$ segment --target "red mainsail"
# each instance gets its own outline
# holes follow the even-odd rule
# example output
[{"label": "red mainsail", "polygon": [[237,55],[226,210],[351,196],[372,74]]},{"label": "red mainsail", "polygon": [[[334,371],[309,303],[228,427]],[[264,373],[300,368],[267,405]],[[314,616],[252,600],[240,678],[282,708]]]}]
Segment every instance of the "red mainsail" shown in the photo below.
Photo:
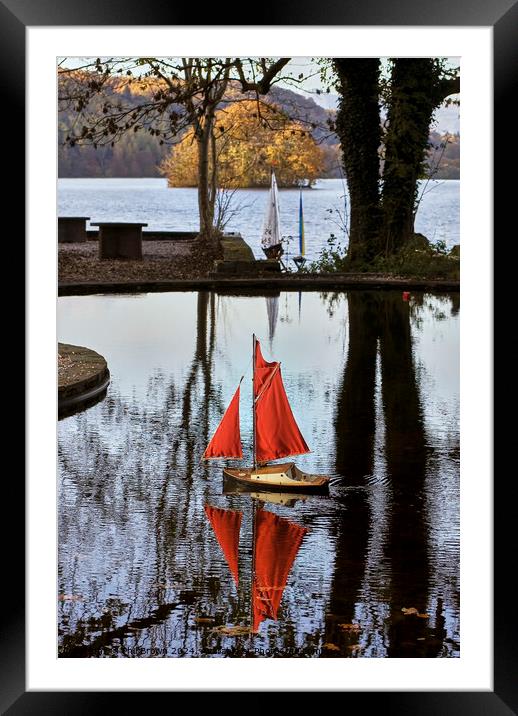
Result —
[{"label": "red mainsail", "polygon": [[257,398],[262,388],[270,377],[279,364],[278,362],[267,362],[262,355],[259,339],[255,339],[255,361],[254,384],[254,397]]},{"label": "red mainsail", "polygon": [[240,433],[239,410],[240,387],[239,385],[220,423],[206,449],[203,455],[203,459],[224,458],[242,458],[242,449]]},{"label": "red mainsail", "polygon": [[237,587],[239,582],[238,573],[238,556],[239,538],[242,516],[241,512],[234,510],[227,510],[206,505],[205,512],[209,520],[235,582]]},{"label": "red mainsail", "polygon": [[283,384],[279,362],[266,362],[261,353],[259,341],[256,340],[255,349],[254,395],[255,405],[255,442],[256,458],[260,463],[292,455],[308,453],[310,450],[303,437],[294,418]]},{"label": "red mainsail", "polygon": [[253,618],[253,632],[257,631],[261,622],[266,618],[275,619],[289,574],[307,529],[278,516],[266,510],[259,509],[256,515],[256,522],[254,550],[254,563],[255,571],[252,590]]}]

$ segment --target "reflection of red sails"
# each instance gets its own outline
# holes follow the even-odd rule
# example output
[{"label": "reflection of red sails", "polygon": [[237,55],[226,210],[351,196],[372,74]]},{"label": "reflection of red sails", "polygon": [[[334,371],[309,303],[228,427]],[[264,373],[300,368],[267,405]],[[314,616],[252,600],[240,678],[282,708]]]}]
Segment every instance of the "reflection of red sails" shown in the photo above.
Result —
[{"label": "reflection of red sails", "polygon": [[279,606],[287,580],[289,574],[307,529],[265,510],[259,509],[256,516],[254,552],[253,599],[253,632],[257,631],[261,622],[266,618],[276,619]]},{"label": "reflection of red sails", "polygon": [[[251,597],[252,603],[252,631],[256,632],[264,619],[269,618],[275,620],[289,574],[307,529],[275,514],[260,508],[256,510],[254,505],[254,535]],[[205,511],[237,586],[238,584],[238,555],[240,530],[242,515],[240,511],[217,508],[206,505]]]},{"label": "reflection of red sails", "polygon": [[241,512],[233,510],[227,510],[206,505],[205,510],[207,516],[210,522],[218,542],[224,555],[237,587],[239,582],[238,569],[238,556],[239,538],[242,516]]}]

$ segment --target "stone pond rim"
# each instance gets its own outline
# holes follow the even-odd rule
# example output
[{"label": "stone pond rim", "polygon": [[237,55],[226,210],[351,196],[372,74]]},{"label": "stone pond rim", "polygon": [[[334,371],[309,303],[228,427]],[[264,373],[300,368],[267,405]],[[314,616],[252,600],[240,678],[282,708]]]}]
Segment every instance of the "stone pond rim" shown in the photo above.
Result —
[{"label": "stone pond rim", "polygon": [[86,347],[67,344],[58,343],[58,353],[66,362],[58,372],[58,417],[62,418],[90,407],[105,397],[110,380],[110,375],[105,358],[93,350]]},{"label": "stone pond rim", "polygon": [[288,290],[318,291],[324,288],[339,290],[406,290],[446,292],[458,292],[460,288],[460,280],[454,279],[397,278],[378,275],[374,276],[366,274],[331,274],[315,276],[290,274],[290,276],[282,275],[274,275],[266,277],[251,277],[231,276],[190,279],[109,281],[59,282],[58,287],[58,296],[66,296],[99,294],[183,291],[195,290],[208,291],[212,290],[217,292],[224,291],[239,293],[245,291],[253,291],[258,293],[262,290]]}]

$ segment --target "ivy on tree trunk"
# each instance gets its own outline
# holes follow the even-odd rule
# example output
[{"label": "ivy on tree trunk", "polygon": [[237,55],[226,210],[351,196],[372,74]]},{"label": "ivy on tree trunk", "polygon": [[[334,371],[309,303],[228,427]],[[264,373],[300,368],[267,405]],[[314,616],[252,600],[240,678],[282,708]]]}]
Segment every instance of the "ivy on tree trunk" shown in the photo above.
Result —
[{"label": "ivy on tree trunk", "polygon": [[447,70],[440,58],[394,59],[386,97],[387,113],[387,130],[383,139],[385,160],[380,192],[379,150],[382,143],[382,136],[379,99],[381,91],[379,58],[359,59],[333,58],[333,66],[336,74],[339,103],[336,121],[336,131],[340,139],[350,199],[350,233],[348,253],[348,263],[353,267],[369,266],[378,255],[388,256],[397,252],[413,237],[418,181],[422,177],[428,146],[430,126],[434,111],[447,96],[460,92],[460,80],[456,70]]},{"label": "ivy on tree trunk", "polygon": [[380,63],[379,58],[355,59],[333,58],[333,64],[338,80],[338,87],[340,98],[336,121],[336,130],[340,139],[349,194],[350,206],[350,229],[348,257],[350,265],[359,265],[371,262],[381,249],[379,242],[380,236],[379,177],[379,157],[378,152],[381,141],[379,102],[379,85]]},{"label": "ivy on tree trunk", "polygon": [[385,162],[383,174],[382,208],[383,216],[383,250],[386,256],[395,253],[414,236],[414,221],[418,184],[418,179],[422,176],[428,145],[430,126],[434,110],[438,104],[438,87],[440,68],[437,62],[430,58],[415,59],[403,58],[394,60],[391,80],[387,120],[388,128],[385,140]]}]

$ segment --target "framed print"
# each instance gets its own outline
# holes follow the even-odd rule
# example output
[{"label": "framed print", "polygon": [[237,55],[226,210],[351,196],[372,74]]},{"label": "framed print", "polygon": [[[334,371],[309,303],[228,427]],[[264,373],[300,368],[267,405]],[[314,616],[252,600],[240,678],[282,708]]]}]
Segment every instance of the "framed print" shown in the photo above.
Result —
[{"label": "framed print", "polygon": [[[19,120],[27,112],[28,439],[27,491],[17,484],[13,504],[20,526],[27,519],[27,608],[11,607],[4,651],[3,712],[68,712],[108,709],[122,691],[340,691],[394,713],[509,714],[518,708],[514,655],[501,564],[495,562],[496,591],[492,599],[491,350],[491,126],[490,99],[507,103],[516,59],[517,3],[445,8],[407,2],[395,9],[378,2],[347,8],[298,5],[293,26],[293,8],[275,9],[267,24],[240,17],[241,27],[208,10],[207,25],[190,25],[186,10],[154,3],[77,4],[0,0],[10,107]],[[93,349],[100,334],[109,348],[108,367],[114,377],[100,422],[69,419],[60,448],[62,517],[56,530],[55,442],[58,411],[55,394],[56,299],[68,291],[56,271],[56,62],[62,57],[81,57],[71,71],[117,58],[164,56],[170,44],[183,56],[229,53],[307,58],[336,57],[460,57],[462,161],[460,232],[475,237],[462,256],[462,312],[460,349],[462,447],[460,461],[460,608],[458,574],[454,569],[435,594],[431,563],[448,560],[458,526],[458,506],[448,505],[449,488],[430,498],[428,465],[436,459],[436,478],[448,481],[449,464],[432,456],[436,438],[425,438],[419,421],[450,420],[458,436],[458,408],[448,402],[449,379],[417,397],[416,379],[407,392],[387,361],[397,321],[383,324],[390,307],[372,308],[369,297],[357,308],[349,297],[346,322],[338,323],[331,284],[277,297],[274,277],[269,292],[254,298],[253,286],[246,299],[212,299],[218,276],[202,283],[187,273],[183,293],[161,293],[143,280],[129,292],[116,277],[109,293],[85,287],[83,297],[71,291],[64,320],[73,347],[82,344],[77,325],[87,326]],[[319,455],[335,440],[334,455],[349,456],[341,441],[350,439],[358,453],[370,419],[361,410],[348,438],[327,430],[322,408],[349,379],[332,351],[326,354],[324,337],[301,346],[294,327],[305,320],[349,341],[373,321],[371,375],[360,370],[355,403],[336,397],[335,421],[369,402],[384,417],[372,435],[372,455],[379,440],[393,440],[375,468],[368,460],[357,465],[358,475],[391,473],[404,457],[434,510],[421,514],[412,501],[402,499],[403,508],[387,512],[378,500],[396,503],[391,486],[379,490],[366,480],[359,499],[353,483],[333,495],[322,511],[301,500],[284,523],[277,496],[270,510],[238,514],[239,489],[224,503],[195,457],[237,457],[235,399],[241,389],[241,427],[253,432],[253,469],[259,444],[265,461],[309,453],[303,433],[312,437],[308,469],[279,476],[279,481],[311,479],[329,469]],[[86,218],[85,246],[96,232],[100,261],[128,216],[133,234],[117,239],[117,246],[152,245],[151,231],[178,231],[178,226],[148,227],[149,215],[105,215],[101,195],[94,215],[71,192],[62,219]],[[418,284],[397,283],[398,306],[415,311],[415,330],[429,319],[437,322],[437,336],[405,341],[410,365],[439,364],[433,380],[449,372],[448,360],[432,345],[451,330],[442,303],[407,302]],[[290,639],[273,627],[258,640],[263,651],[228,646],[212,651],[210,635],[233,636],[217,613],[248,614],[239,589],[250,566],[250,622],[275,618],[281,597]],[[282,203],[292,201],[301,259],[313,220],[311,204],[300,186],[289,200],[279,158],[274,160]],[[495,518],[494,554],[505,553],[511,520],[501,484],[494,491]],[[271,385],[284,412],[273,437],[263,431],[273,412],[261,417],[254,405]],[[393,593],[400,587],[395,619],[387,599],[364,596],[374,585],[383,593],[383,580],[364,576],[383,571],[388,554]],[[335,599],[332,611],[323,595],[339,550],[344,566],[340,582],[350,601]],[[225,371],[240,378],[250,357],[253,371],[252,418],[245,417],[246,380],[236,394]],[[208,368],[200,356],[215,324],[227,341]],[[260,337],[264,355],[244,342],[240,326],[251,325],[251,316],[265,325]],[[126,319],[119,311],[124,301],[141,322],[143,338],[131,340],[132,323],[110,340]],[[288,533],[297,550],[257,546],[267,520],[267,540]],[[146,481],[157,453],[172,477],[156,485]],[[383,542],[383,534],[404,523],[416,543],[410,549],[404,539]],[[25,583],[22,554],[13,552],[8,572],[16,585]],[[193,396],[213,370],[226,377],[203,393],[201,413]],[[321,370],[322,394],[300,388],[316,365]],[[404,581],[426,572],[428,594],[403,589]],[[495,115],[496,136],[512,136],[508,111]],[[204,425],[205,453],[193,439],[188,422]],[[143,579],[158,601],[142,604],[142,592],[129,593]],[[265,226],[273,237],[276,218],[259,211],[264,251]],[[295,586],[298,548],[310,578]],[[233,560],[236,519],[242,544],[239,569]],[[351,553],[368,548],[370,558],[358,569]],[[315,537],[323,519],[328,519],[329,545]],[[256,371],[274,365],[273,373],[256,389]],[[173,507],[177,489],[190,506],[182,514]],[[415,437],[413,447],[396,443],[403,428]],[[273,206],[279,197],[272,170],[267,180]],[[494,194],[497,214],[505,215],[504,192]],[[152,191],[145,187],[131,195],[134,206]],[[120,366],[136,381],[131,388],[122,384]],[[183,555],[173,570],[164,566],[172,553]],[[151,371],[149,345],[161,346]],[[60,548],[61,569],[57,596],[56,550]],[[369,635],[359,634],[362,619],[373,626]],[[181,201],[188,204],[192,184],[185,184]],[[265,586],[258,587],[253,575],[262,569]],[[380,386],[394,385],[392,403]],[[306,423],[308,403],[319,418]],[[406,404],[408,426],[394,396]],[[276,326],[282,327],[286,339],[274,341]],[[196,547],[203,539],[188,532],[202,530],[207,547]],[[168,394],[161,414],[156,395]],[[458,460],[458,439],[447,459]],[[21,163],[15,169],[15,182],[21,187]],[[322,634],[313,626],[321,609]],[[196,331],[181,314],[195,316]],[[113,71],[132,74],[124,62]],[[182,158],[177,153],[171,165],[176,172]],[[333,510],[344,521],[334,528]],[[248,225],[260,220],[249,210]],[[206,481],[199,491],[192,476]],[[152,534],[153,551],[143,549]],[[157,570],[141,566],[150,558]],[[56,612],[61,636],[57,647]],[[16,548],[25,543],[21,529]]]}]

